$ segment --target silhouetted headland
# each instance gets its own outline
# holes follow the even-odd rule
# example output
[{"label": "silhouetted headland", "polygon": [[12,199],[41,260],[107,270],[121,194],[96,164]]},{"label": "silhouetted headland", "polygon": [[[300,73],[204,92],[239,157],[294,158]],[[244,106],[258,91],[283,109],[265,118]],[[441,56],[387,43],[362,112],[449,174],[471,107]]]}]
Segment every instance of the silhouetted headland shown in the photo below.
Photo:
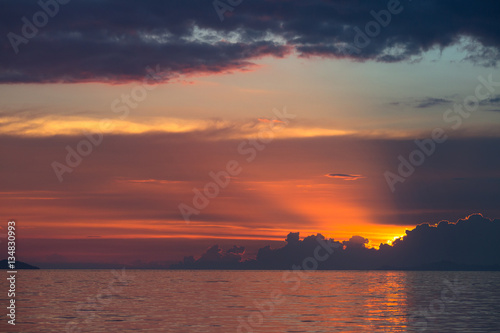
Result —
[{"label": "silhouetted headland", "polygon": [[[20,261],[16,261],[14,270],[21,269],[39,269],[39,267],[34,266]],[[8,265],[8,260],[6,259],[0,261],[0,269],[10,269]]]}]

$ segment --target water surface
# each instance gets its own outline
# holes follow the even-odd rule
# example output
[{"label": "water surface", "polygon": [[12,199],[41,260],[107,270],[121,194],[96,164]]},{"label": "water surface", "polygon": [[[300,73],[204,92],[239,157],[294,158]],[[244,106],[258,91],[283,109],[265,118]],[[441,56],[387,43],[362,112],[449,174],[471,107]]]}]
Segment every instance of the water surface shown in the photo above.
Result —
[{"label": "water surface", "polygon": [[[383,271],[322,271],[295,273],[280,271],[173,271],[139,270],[114,271],[110,270],[32,270],[17,273],[17,324],[14,329],[6,323],[4,313],[0,327],[1,332],[264,332],[500,332],[500,272],[405,272]],[[1,289],[8,290],[6,280],[2,278]],[[6,293],[2,291],[2,305],[7,303]]]}]

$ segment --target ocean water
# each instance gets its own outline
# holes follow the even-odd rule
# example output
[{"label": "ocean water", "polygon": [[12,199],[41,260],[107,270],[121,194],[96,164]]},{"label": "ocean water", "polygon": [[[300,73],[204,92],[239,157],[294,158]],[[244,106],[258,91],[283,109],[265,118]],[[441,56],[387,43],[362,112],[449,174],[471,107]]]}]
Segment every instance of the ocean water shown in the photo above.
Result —
[{"label": "ocean water", "polygon": [[17,272],[16,327],[6,324],[7,284],[5,277],[1,281],[1,302],[3,311],[0,332],[263,332],[267,333],[278,332],[500,332],[500,272],[406,272],[384,271],[321,271],[301,272],[279,271],[176,271],[144,270],[29,270]]}]

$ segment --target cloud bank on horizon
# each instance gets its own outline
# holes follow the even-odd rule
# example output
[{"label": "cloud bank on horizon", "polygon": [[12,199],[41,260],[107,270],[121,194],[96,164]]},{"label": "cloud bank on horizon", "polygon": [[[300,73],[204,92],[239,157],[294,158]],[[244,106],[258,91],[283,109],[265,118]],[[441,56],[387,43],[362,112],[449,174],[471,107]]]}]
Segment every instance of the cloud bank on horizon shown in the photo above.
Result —
[{"label": "cloud bank on horizon", "polygon": [[[473,214],[454,223],[442,221],[436,225],[425,223],[417,226],[412,230],[407,230],[406,235],[394,241],[391,245],[381,244],[379,250],[365,246],[370,240],[357,235],[346,241],[339,242],[332,239],[327,239],[321,234],[308,236],[301,240],[298,233],[288,233],[285,246],[274,249],[269,246],[259,249],[256,259],[243,260],[244,248],[234,246],[232,249],[224,250],[215,245],[211,247],[196,260],[193,256],[185,257],[182,262],[172,265],[171,268],[182,269],[278,269],[307,268],[304,263],[313,260],[310,258],[326,258],[322,260],[316,260],[317,269],[382,269],[386,268],[415,269],[500,269],[500,244],[497,240],[500,236],[500,219],[491,220],[479,214]],[[321,247],[324,255],[319,255]],[[236,256],[234,249],[238,249]]]},{"label": "cloud bank on horizon", "polygon": [[2,38],[0,57],[0,83],[86,82],[108,82],[112,83],[142,80],[146,66],[158,64],[168,73],[164,80],[180,75],[220,73],[250,69],[255,59],[268,56],[281,58],[294,53],[301,57],[349,58],[356,61],[396,62],[417,61],[426,51],[458,45],[464,53],[464,60],[486,66],[495,66],[500,58],[500,22],[497,15],[500,5],[497,1],[399,1],[395,0],[285,1],[259,0],[243,2],[221,23],[211,1],[194,0],[186,1],[164,1],[146,0],[141,2],[112,0],[96,1],[74,0],[70,2],[49,0],[42,6],[30,1],[10,1],[2,3],[0,34]]}]

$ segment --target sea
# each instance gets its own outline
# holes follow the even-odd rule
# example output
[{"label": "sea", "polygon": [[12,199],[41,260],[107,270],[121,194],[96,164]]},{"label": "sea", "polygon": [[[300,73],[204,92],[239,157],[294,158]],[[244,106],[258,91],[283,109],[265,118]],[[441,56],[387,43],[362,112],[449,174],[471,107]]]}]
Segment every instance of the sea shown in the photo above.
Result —
[{"label": "sea", "polygon": [[220,332],[264,332],[453,332],[500,332],[500,272],[408,271],[233,271],[211,270],[19,270],[16,277],[15,325],[8,324],[7,272],[0,282],[1,319],[0,332]]}]

